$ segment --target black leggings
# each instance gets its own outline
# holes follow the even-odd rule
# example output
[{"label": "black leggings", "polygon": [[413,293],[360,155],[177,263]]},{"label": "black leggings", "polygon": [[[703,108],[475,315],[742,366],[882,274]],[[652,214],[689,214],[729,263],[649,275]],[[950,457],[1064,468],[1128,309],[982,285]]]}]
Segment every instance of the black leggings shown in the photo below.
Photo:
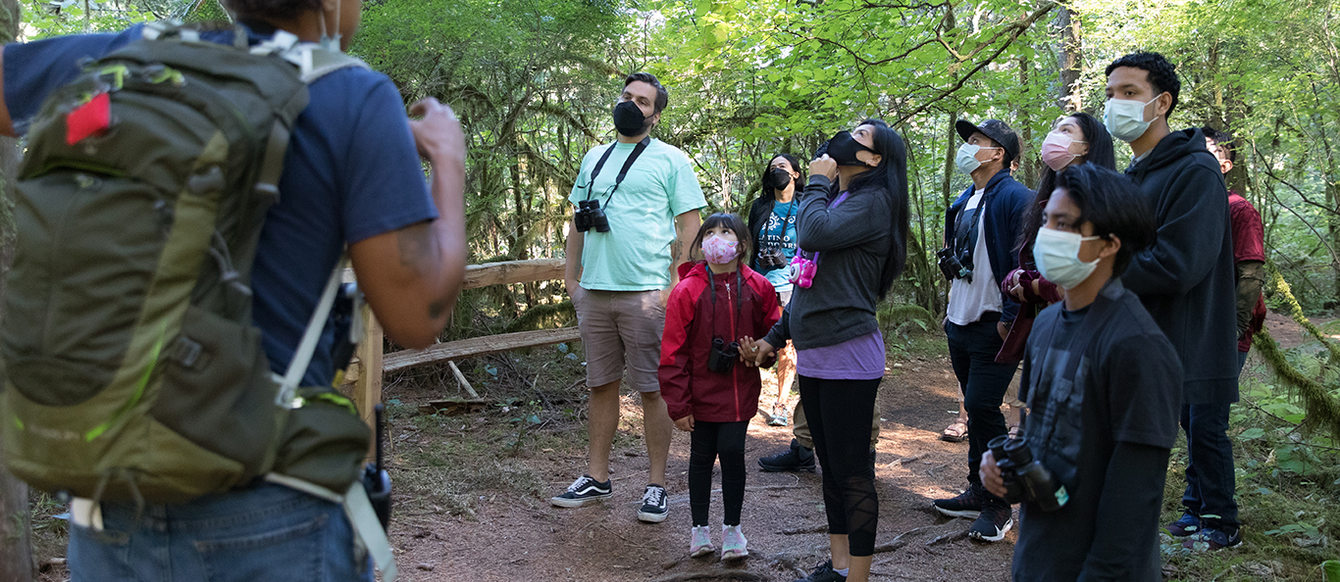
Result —
[{"label": "black leggings", "polygon": [[724,511],[723,525],[739,525],[745,486],[745,466],[744,457],[745,439],[748,421],[729,422],[725,423],[696,421],[691,436],[688,479],[693,526],[707,526],[711,496],[711,481],[714,462],[720,457]]},{"label": "black leggings", "polygon": [[878,501],[869,453],[871,447],[869,419],[874,415],[875,398],[880,380],[832,380],[815,378],[799,375],[801,402],[808,420],[816,453],[822,468],[823,495],[830,534],[848,535],[850,555],[859,557],[872,556],[878,517]]}]

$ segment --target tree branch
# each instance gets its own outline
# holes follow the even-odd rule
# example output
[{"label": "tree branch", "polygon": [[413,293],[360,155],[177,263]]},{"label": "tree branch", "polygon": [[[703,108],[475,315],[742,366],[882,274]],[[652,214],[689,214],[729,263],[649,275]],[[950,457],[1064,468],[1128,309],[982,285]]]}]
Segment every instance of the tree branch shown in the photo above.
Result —
[{"label": "tree branch", "polygon": [[904,114],[899,119],[899,123],[907,123],[909,119],[917,116],[929,109],[938,101],[953,94],[963,87],[969,79],[992,62],[1001,54],[1016,40],[1039,20],[1057,6],[1056,1],[1048,0],[1042,6],[1020,21],[1006,28],[1011,31],[1008,39],[1002,44],[988,57],[980,62],[951,86],[943,90],[932,99]]}]

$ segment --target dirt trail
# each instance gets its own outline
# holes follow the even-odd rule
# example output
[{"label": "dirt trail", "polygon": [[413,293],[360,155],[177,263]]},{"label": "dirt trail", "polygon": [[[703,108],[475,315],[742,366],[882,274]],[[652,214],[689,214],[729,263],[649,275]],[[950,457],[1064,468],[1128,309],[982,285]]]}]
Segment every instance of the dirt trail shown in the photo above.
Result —
[{"label": "dirt trail", "polygon": [[[604,503],[572,510],[550,507],[546,496],[561,491],[583,467],[584,450],[563,451],[563,455],[526,452],[515,460],[548,479],[545,497],[490,496],[484,491],[472,519],[441,514],[399,517],[390,532],[405,581],[723,580],[795,580],[825,558],[827,540],[819,474],[760,473],[755,460],[787,447],[791,428],[769,427],[758,416],[750,424],[746,452],[749,469],[742,524],[749,541],[751,556],[743,565],[729,569],[716,560],[694,560],[686,556],[690,523],[687,488],[688,435],[676,431],[669,462],[670,517],[657,526],[638,522],[634,516],[646,478],[647,462],[640,440],[613,450],[614,497]],[[882,430],[876,463],[880,511],[879,529],[873,579],[973,582],[1007,580],[1015,532],[1002,542],[985,546],[963,536],[970,522],[941,518],[930,509],[931,498],[955,494],[965,481],[967,444],[940,442],[939,434],[956,412],[958,390],[946,358],[915,358],[891,365],[879,393]],[[720,524],[720,490],[714,492],[711,523]],[[625,406],[625,414],[636,414],[635,406]]]}]

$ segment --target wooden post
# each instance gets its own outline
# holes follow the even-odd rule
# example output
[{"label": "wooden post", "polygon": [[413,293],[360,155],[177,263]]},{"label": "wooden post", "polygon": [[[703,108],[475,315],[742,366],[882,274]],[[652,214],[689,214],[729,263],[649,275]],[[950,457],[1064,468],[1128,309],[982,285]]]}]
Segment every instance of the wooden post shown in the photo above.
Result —
[{"label": "wooden post", "polygon": [[[375,430],[374,406],[382,401],[383,363],[383,329],[369,308],[365,307],[361,315],[363,319],[365,334],[357,349],[358,375],[355,381],[352,398],[364,421]],[[375,437],[373,444],[375,448]]]}]

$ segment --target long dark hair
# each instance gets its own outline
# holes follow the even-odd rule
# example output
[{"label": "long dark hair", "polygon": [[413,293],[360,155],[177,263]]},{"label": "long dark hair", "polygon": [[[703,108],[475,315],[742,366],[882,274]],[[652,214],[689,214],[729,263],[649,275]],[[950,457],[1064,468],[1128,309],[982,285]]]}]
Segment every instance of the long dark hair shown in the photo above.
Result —
[{"label": "long dark hair", "polygon": [[805,168],[800,163],[796,157],[787,153],[778,153],[765,160],[762,170],[760,179],[761,189],[759,200],[765,200],[769,198],[775,198],[775,191],[768,183],[768,174],[771,168],[772,161],[779,157],[786,159],[791,166],[793,171],[799,172],[799,176],[793,181],[797,195],[806,181]]},{"label": "long dark hair", "polygon": [[[1085,163],[1115,171],[1115,156],[1112,138],[1102,121],[1085,112],[1077,112],[1068,116],[1076,121],[1089,146],[1089,150],[1075,165]],[[1015,251],[1019,251],[1031,246],[1043,221],[1042,212],[1057,182],[1057,173],[1044,163],[1043,170],[1033,203],[1026,208],[1018,241]]]},{"label": "long dark hair", "polygon": [[[769,214],[773,210],[776,203],[776,197],[774,189],[767,185],[767,177],[773,160],[779,157],[786,159],[794,171],[798,172],[799,176],[794,180],[795,186],[795,195],[798,197],[806,182],[805,168],[801,165],[796,157],[787,153],[777,153],[764,160],[760,181],[761,191],[760,195],[749,204],[747,225],[751,241],[754,248],[758,248],[759,244],[755,239]],[[753,268],[758,269],[757,255],[750,255],[747,263]],[[798,204],[797,199],[793,198],[793,204]]]},{"label": "long dark hair", "polygon": [[888,197],[891,213],[888,253],[880,276],[879,289],[880,299],[886,295],[894,279],[901,274],[906,264],[906,240],[909,219],[908,202],[908,186],[906,172],[906,151],[904,142],[900,135],[884,121],[877,119],[867,119],[856,125],[870,125],[874,127],[872,150],[882,157],[879,165],[853,178],[847,189],[852,192],[868,189],[881,191]]},{"label": "long dark hair", "polygon": [[709,229],[719,226],[724,226],[730,230],[736,235],[738,243],[737,250],[737,258],[742,266],[747,262],[746,258],[751,256],[751,239],[744,222],[737,214],[720,212],[711,215],[704,220],[696,236],[691,243],[690,257],[696,260],[701,258],[701,246],[706,233]]}]

